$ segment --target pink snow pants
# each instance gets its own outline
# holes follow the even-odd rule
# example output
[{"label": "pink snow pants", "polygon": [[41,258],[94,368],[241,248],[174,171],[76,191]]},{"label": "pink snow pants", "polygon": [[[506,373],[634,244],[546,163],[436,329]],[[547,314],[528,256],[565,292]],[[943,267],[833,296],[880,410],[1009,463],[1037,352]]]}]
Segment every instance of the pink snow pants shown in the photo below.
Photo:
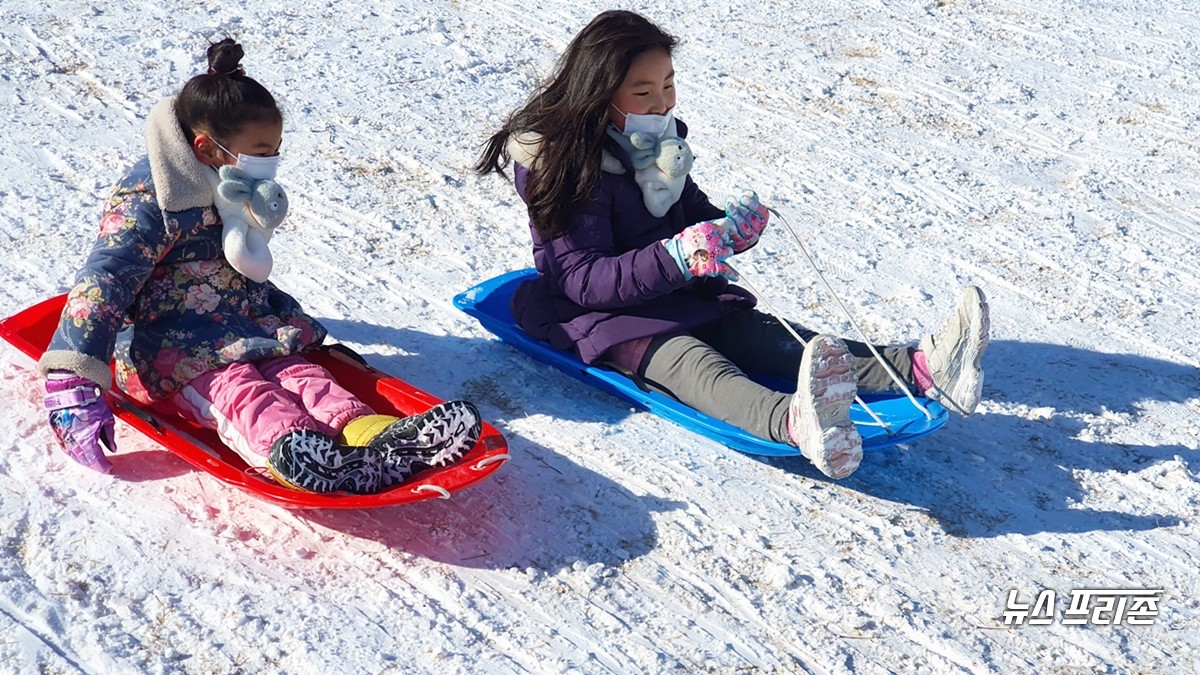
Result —
[{"label": "pink snow pants", "polygon": [[316,431],[335,438],[352,419],[371,414],[373,410],[340,385],[327,370],[297,355],[270,358],[251,363],[236,363],[202,375],[190,381],[169,399],[180,415],[216,431],[223,442],[249,462],[262,463],[276,438],[295,431]]}]

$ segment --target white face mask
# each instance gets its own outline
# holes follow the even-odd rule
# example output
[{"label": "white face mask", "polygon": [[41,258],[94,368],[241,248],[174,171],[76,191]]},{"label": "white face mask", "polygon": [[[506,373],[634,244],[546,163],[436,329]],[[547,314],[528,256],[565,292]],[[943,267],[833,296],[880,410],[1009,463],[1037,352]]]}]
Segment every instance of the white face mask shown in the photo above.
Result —
[{"label": "white face mask", "polygon": [[625,118],[624,128],[622,134],[627,137],[636,132],[641,132],[660,138],[666,133],[673,118],[673,108],[662,115],[652,114],[631,114],[623,112],[613,104],[609,105]]},{"label": "white face mask", "polygon": [[263,157],[241,154],[235,155],[214,139],[211,139],[215,145],[231,157],[235,157],[237,167],[241,169],[251,178],[257,180],[273,180],[276,176],[281,156],[277,154],[269,157]]}]

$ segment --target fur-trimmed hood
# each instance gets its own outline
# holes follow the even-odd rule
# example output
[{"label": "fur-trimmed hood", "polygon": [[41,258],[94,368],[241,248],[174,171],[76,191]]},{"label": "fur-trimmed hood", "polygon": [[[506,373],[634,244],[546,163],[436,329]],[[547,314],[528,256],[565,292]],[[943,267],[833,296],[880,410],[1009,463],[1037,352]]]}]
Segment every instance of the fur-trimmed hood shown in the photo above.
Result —
[{"label": "fur-trimmed hood", "polygon": [[148,116],[145,134],[148,154],[157,202],[163,211],[180,212],[195,208],[212,206],[214,202],[213,193],[206,173],[213,170],[198,160],[179,125],[174,109],[175,96],[161,101],[153,107]]}]

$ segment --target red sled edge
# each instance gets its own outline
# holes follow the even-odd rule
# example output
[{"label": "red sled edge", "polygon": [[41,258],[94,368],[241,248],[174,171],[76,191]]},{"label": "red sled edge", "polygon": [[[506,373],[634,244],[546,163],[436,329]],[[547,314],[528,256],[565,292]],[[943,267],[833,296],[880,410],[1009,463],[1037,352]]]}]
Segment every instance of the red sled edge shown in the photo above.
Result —
[{"label": "red sled edge", "polygon": [[[261,471],[251,467],[235,452],[222,444],[214,431],[201,427],[170,413],[164,413],[136,402],[112,387],[106,397],[116,417],[199,469],[258,498],[287,508],[300,509],[320,508],[359,509],[398,505],[438,498],[447,499],[454,493],[484,479],[496,471],[509,458],[507,442],[495,427],[485,422],[479,441],[461,460],[450,466],[424,471],[406,482],[384,492],[368,495],[341,493],[316,494],[289,489],[279,484]],[[356,353],[342,345],[333,344],[305,353],[306,358],[328,369],[340,383],[379,413],[403,417],[424,411],[442,400],[366,364]],[[0,336],[35,361],[40,359],[58,326],[66,300],[65,294],[48,299],[0,321]]]}]

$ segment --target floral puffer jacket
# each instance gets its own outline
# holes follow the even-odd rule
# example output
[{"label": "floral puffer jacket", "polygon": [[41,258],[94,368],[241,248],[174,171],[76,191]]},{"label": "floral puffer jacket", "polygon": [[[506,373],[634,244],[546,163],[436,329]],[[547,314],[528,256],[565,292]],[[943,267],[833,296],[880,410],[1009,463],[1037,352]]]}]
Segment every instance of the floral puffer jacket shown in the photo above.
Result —
[{"label": "floral puffer jacket", "polygon": [[132,168],[110,196],[95,244],[68,297],[58,330],[39,364],[41,371],[67,370],[110,387],[108,363],[115,356],[117,385],[137,400],[148,403],[168,397],[194,377],[230,364],[296,353],[320,343],[327,336],[324,327],[303,312],[297,301],[271,284],[254,282],[234,270],[224,259],[221,242],[222,226],[214,206],[196,207],[177,212],[160,209],[149,159],[144,159]]}]

